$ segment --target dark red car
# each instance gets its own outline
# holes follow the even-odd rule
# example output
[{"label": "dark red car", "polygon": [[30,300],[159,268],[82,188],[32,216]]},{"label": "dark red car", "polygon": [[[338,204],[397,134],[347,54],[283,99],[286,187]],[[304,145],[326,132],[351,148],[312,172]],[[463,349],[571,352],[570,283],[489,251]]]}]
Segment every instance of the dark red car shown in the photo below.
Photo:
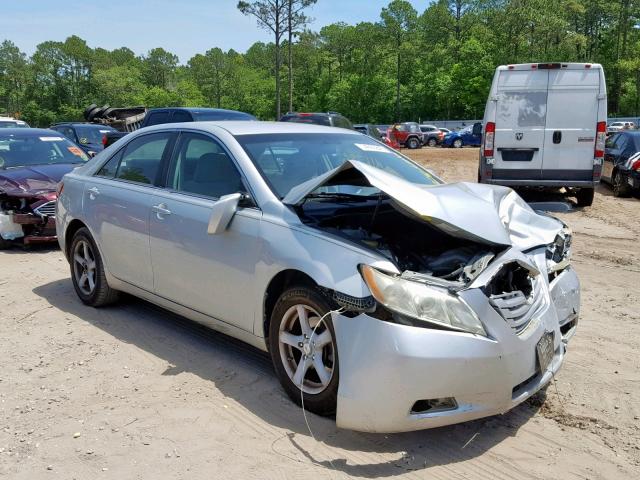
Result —
[{"label": "dark red car", "polygon": [[57,192],[57,185],[64,175],[79,165],[85,163],[89,157],[77,146],[57,132],[43,129],[0,129],[0,249],[5,249],[16,243],[27,244],[56,241],[55,219]]}]

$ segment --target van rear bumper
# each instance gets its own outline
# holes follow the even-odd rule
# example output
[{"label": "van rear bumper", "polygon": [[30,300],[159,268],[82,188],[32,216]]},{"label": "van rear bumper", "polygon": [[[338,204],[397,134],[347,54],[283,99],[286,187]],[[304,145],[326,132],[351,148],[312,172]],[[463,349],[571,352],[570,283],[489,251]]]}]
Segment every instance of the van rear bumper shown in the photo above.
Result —
[{"label": "van rear bumper", "polygon": [[489,169],[485,168],[481,180],[484,183],[508,186],[554,187],[569,187],[592,188],[596,186],[599,182],[599,176],[596,171],[596,176],[597,180],[594,180],[594,169],[583,170],[571,169],[564,170],[556,169],[517,169],[493,168]]},{"label": "van rear bumper", "polygon": [[493,178],[489,179],[482,179],[482,183],[497,185],[508,186],[546,187],[570,187],[591,188],[595,188],[600,182],[588,181],[564,180],[546,180],[524,179],[497,179]]}]

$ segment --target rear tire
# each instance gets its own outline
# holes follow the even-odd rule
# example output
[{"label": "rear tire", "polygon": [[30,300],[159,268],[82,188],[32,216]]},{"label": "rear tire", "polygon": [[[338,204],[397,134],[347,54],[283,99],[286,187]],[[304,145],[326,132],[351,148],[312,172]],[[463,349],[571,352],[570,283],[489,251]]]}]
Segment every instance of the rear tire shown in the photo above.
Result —
[{"label": "rear tire", "polygon": [[577,191],[576,197],[578,206],[583,207],[591,206],[593,204],[594,196],[595,191],[594,188],[582,188]]},{"label": "rear tire", "polygon": [[76,293],[83,303],[95,307],[101,307],[115,302],[118,298],[119,292],[109,287],[106,279],[104,267],[99,251],[88,229],[83,227],[76,232],[73,238],[69,252],[69,257],[72,282]]},{"label": "rear tire", "polygon": [[281,384],[288,395],[296,404],[301,405],[301,395],[304,395],[304,408],[319,415],[328,416],[336,413],[339,372],[336,338],[330,315],[325,316],[322,325],[318,325],[318,319],[333,309],[328,300],[315,289],[307,286],[296,286],[288,289],[279,298],[272,313],[269,328],[269,350],[276,373]]},{"label": "rear tire", "polygon": [[437,141],[436,139],[432,137],[433,138],[429,138],[427,142],[427,146],[432,147],[436,147],[437,145]]},{"label": "rear tire", "polygon": [[407,140],[407,147],[410,149],[416,149],[420,147],[420,142],[417,137],[412,137]]},{"label": "rear tire", "polygon": [[631,189],[629,187],[625,182],[622,174],[620,170],[616,170],[613,175],[612,181],[612,185],[613,195],[616,197],[620,197],[622,198],[629,197],[631,193]]}]

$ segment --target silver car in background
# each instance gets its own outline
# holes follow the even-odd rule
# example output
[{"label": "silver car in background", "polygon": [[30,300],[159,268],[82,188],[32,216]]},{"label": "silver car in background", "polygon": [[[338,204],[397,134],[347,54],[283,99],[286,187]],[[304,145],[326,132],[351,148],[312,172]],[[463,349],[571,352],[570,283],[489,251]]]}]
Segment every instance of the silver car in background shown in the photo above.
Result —
[{"label": "silver car in background", "polygon": [[59,244],[69,261],[73,285],[82,302],[96,307],[115,302],[120,291],[133,294],[269,352],[280,382],[291,398],[317,414],[335,415],[338,427],[375,432],[405,431],[441,426],[505,412],[543,388],[562,365],[567,342],[576,330],[579,311],[579,282],[569,262],[571,234],[560,221],[536,213],[509,188],[468,183],[446,184],[430,172],[372,138],[341,129],[301,124],[257,122],[207,122],[154,126],[132,133],[62,179],[56,217]]}]

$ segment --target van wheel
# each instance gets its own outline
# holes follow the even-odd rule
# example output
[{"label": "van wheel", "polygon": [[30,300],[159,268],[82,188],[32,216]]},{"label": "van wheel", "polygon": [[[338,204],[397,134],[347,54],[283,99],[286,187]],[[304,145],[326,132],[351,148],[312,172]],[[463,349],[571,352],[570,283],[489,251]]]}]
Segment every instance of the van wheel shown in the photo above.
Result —
[{"label": "van wheel", "polygon": [[[281,384],[288,395],[295,402],[300,406],[304,395],[304,408],[319,415],[332,415],[336,412],[339,369],[336,338],[330,315],[325,315],[332,309],[329,303],[317,290],[305,286],[291,287],[281,295],[274,308],[269,327],[269,350],[275,370]],[[324,320],[320,323],[322,316]]]},{"label": "van wheel", "polygon": [[630,196],[630,190],[628,186],[624,180],[624,178],[620,170],[616,170],[613,176],[612,183],[613,195],[616,197],[626,197]]},{"label": "van wheel", "polygon": [[582,188],[578,190],[576,195],[577,201],[578,206],[583,207],[591,206],[593,202],[594,198],[594,188]]},{"label": "van wheel", "polygon": [[415,149],[419,148],[420,144],[420,142],[416,137],[412,137],[407,140],[407,147],[410,149]]},{"label": "van wheel", "polygon": [[75,234],[71,244],[69,257],[72,282],[76,293],[83,303],[95,307],[103,306],[116,302],[119,292],[109,287],[106,277],[102,259],[95,243],[88,229],[80,228]]},{"label": "van wheel", "polygon": [[453,142],[452,146],[455,148],[462,148],[463,144],[463,143],[462,139],[455,139]]}]

